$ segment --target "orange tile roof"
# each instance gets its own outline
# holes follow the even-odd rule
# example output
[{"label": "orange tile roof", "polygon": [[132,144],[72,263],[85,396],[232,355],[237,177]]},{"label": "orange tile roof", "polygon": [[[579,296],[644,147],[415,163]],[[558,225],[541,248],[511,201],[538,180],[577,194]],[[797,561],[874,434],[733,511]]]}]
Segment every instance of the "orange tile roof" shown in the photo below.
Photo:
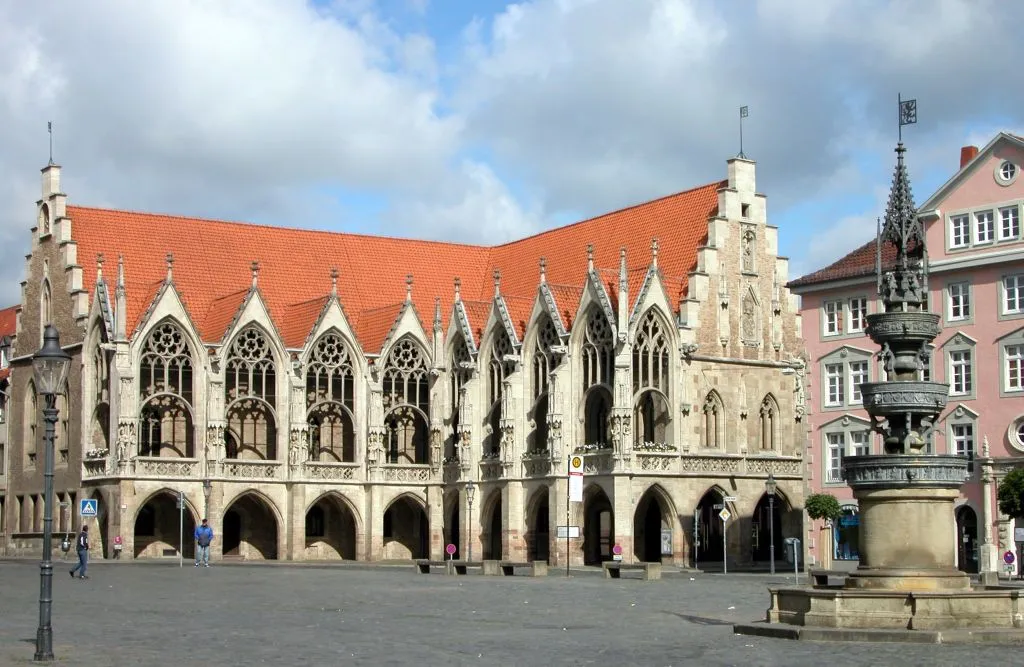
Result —
[{"label": "orange tile roof", "polygon": [[[822,284],[841,280],[872,276],[876,274],[876,258],[877,252],[875,240],[871,240],[826,267],[788,282],[787,287],[801,287]],[[896,262],[896,248],[891,242],[887,241],[882,244],[882,262],[883,270],[888,270],[894,267]]]},{"label": "orange tile roof", "polygon": [[0,338],[7,336],[14,336],[16,333],[16,315],[17,311],[20,306],[11,306],[0,310]]},{"label": "orange tile roof", "polygon": [[727,183],[717,182],[494,247],[319,231],[75,206],[67,207],[87,290],[96,282],[95,256],[124,257],[129,327],[139,324],[167,276],[166,253],[174,253],[173,278],[176,289],[206,342],[217,342],[233,319],[252,280],[251,261],[259,261],[258,288],[287,346],[300,347],[316,320],[331,287],[330,269],[338,268],[337,295],[366,353],[378,353],[406,298],[406,274],[413,276],[411,294],[417,313],[433,315],[435,297],[440,297],[443,314],[452,311],[454,278],[460,278],[474,335],[478,337],[489,313],[494,286],[491,272],[502,271],[501,290],[521,336],[539,283],[538,261],[546,256],[547,278],[567,327],[571,327],[585,277],[588,244],[593,244],[596,267],[618,267],[619,247],[626,247],[632,300],[649,263],[651,238],[660,239],[659,266],[667,281],[685,293],[687,275],[695,267],[697,250],[706,240],[708,218],[717,214],[717,191]]}]

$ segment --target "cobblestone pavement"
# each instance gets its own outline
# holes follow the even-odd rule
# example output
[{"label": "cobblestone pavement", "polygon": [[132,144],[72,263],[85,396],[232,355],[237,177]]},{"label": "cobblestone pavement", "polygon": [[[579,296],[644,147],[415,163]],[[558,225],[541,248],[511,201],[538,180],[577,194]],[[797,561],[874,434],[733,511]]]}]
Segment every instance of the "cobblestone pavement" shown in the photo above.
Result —
[{"label": "cobblestone pavement", "polygon": [[[733,635],[731,623],[763,619],[767,585],[785,578],[755,575],[684,575],[657,581],[607,580],[589,573],[544,578],[418,575],[411,568],[226,565],[202,569],[165,564],[92,564],[88,581],[71,580],[58,562],[54,582],[54,644],[59,664],[82,666],[175,664],[226,665],[517,665],[774,666],[926,665],[936,667],[972,664],[1021,664],[1019,647],[810,643]],[[31,664],[38,615],[38,563],[0,561],[0,664]]]}]

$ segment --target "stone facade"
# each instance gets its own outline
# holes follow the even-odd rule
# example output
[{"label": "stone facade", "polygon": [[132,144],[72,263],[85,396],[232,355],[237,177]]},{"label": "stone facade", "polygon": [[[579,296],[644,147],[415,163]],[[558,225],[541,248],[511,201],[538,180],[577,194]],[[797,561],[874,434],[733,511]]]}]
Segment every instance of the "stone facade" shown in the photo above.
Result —
[{"label": "stone facade", "polygon": [[[550,283],[545,260],[525,250],[504,278],[527,289],[506,287],[496,267],[491,299],[469,298],[457,277],[451,294],[437,295],[432,326],[416,306],[413,277],[406,280],[404,302],[351,314],[332,270],[330,291],[314,302],[278,308],[253,261],[250,284],[241,290],[213,275],[211,316],[195,312],[195,294],[177,280],[195,267],[192,257],[167,255],[159,284],[138,286],[124,278],[134,247],[113,237],[105,242],[124,259],[94,257],[88,286],[77,252],[90,230],[60,190],[60,167],[47,166],[26,271],[12,367],[11,454],[6,524],[11,556],[39,549],[42,442],[31,382],[31,355],[39,345],[41,324],[52,320],[74,360],[57,436],[57,494],[76,508],[78,498],[98,498],[96,556],[111,556],[114,536],[122,537],[125,557],[171,557],[179,547],[177,493],[184,494],[185,556],[191,555],[191,527],[205,515],[215,530],[213,557],[376,560],[442,556],[446,542],[455,544],[462,559],[547,560],[553,563],[607,561],[618,544],[625,560],[661,560],[678,564],[721,562],[722,536],[717,504],[730,508],[727,555],[738,564],[768,559],[769,518],[764,488],[769,473],[778,480],[775,541],[802,534],[805,365],[797,304],[785,288],[787,261],[777,255],[777,229],[766,224],[765,196],[756,193],[753,161],[730,159],[727,179],[717,186],[717,202],[692,248],[659,246],[658,235],[669,239],[678,220],[655,219],[647,257],[620,255],[619,267],[596,263],[593,245],[615,241],[612,226],[596,231],[572,285]],[[567,503],[567,460],[573,452],[585,458],[584,502]],[[664,276],[658,260],[687,255],[688,276]],[[581,526],[581,538],[557,539],[558,525]],[[374,320],[386,315],[380,345],[369,343]],[[298,313],[312,310],[311,326],[300,325]],[[540,267],[524,280],[522,263]],[[78,518],[54,522],[73,531]]]}]

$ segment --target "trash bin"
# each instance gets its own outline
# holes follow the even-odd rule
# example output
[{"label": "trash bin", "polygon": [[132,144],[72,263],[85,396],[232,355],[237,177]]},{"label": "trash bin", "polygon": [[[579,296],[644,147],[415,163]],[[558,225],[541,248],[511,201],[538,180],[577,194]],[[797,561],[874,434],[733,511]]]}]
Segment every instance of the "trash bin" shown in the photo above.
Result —
[{"label": "trash bin", "polygon": [[787,563],[792,566],[795,565],[799,566],[799,564],[802,558],[801,543],[801,539],[794,537],[790,537],[784,539],[785,547],[785,558]]}]

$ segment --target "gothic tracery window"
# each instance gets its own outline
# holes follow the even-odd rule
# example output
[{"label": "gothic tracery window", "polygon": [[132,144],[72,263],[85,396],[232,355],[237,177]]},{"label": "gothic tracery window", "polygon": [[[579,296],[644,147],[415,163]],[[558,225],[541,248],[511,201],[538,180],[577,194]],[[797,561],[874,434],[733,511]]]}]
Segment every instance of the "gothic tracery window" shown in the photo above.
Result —
[{"label": "gothic tracery window", "polygon": [[464,337],[460,334],[455,340],[451,355],[451,367],[449,375],[449,400],[450,410],[449,421],[450,431],[445,442],[445,458],[452,458],[458,456],[458,445],[460,441],[462,400],[463,389],[472,376],[472,359]]},{"label": "gothic tracery window", "polygon": [[277,460],[276,397],[276,373],[272,350],[269,342],[261,330],[254,326],[248,326],[237,335],[229,348],[225,370],[225,398],[227,421],[225,432],[226,456],[230,458]]},{"label": "gothic tracery window", "polygon": [[532,404],[530,419],[534,425],[532,433],[528,437],[528,451],[535,452],[548,450],[548,433],[547,416],[550,410],[551,395],[549,391],[550,373],[561,363],[561,355],[552,350],[561,344],[561,340],[550,316],[544,316],[540,322],[532,358]]},{"label": "gothic tracery window", "polygon": [[504,383],[514,370],[515,362],[506,360],[507,356],[513,353],[512,345],[507,332],[504,327],[500,327],[492,343],[490,357],[488,364],[488,379],[487,386],[489,406],[488,415],[488,427],[489,432],[485,437],[484,453],[495,457],[500,451],[502,408],[504,392]]},{"label": "gothic tracery window", "polygon": [[767,394],[763,400],[760,409],[760,449],[767,451],[776,451],[778,443],[778,426],[779,407],[772,394]]},{"label": "gothic tracery window", "polygon": [[584,405],[584,431],[585,445],[609,446],[608,431],[612,399],[610,388],[614,365],[613,357],[614,353],[612,329],[605,314],[599,308],[591,308],[587,315],[581,347],[583,390],[586,397]]},{"label": "gothic tracery window", "polygon": [[309,455],[313,461],[355,462],[354,393],[354,369],[349,350],[341,336],[333,332],[322,335],[313,348],[306,370],[306,401],[309,444]]},{"label": "gothic tracery window", "polygon": [[139,384],[141,426],[139,436],[139,456],[193,457],[194,440],[192,410],[193,390],[193,365],[191,353],[184,332],[172,321],[165,321],[154,328],[147,337],[141,357]]},{"label": "gothic tracery window", "polygon": [[38,395],[34,383],[30,380],[26,394],[24,422],[25,426],[25,451],[27,467],[34,467],[37,462],[37,452],[41,449],[39,441],[42,433],[39,427],[40,419],[40,407],[38,401]]},{"label": "gothic tracery window", "polygon": [[724,445],[724,405],[720,396],[716,391],[712,390],[706,396],[703,407],[704,421],[704,448],[719,449]]},{"label": "gothic tracery window", "polygon": [[109,439],[110,401],[110,383],[107,353],[101,346],[103,339],[97,336],[91,360],[92,366],[90,370],[94,395],[89,441],[90,446],[95,449],[108,449],[110,445]]},{"label": "gothic tracery window", "polygon": [[653,310],[649,310],[640,322],[633,350],[634,438],[636,443],[648,443],[667,444],[670,434],[671,413],[668,400],[671,376],[670,369],[669,341],[662,320]]},{"label": "gothic tracery window", "polygon": [[428,446],[429,384],[427,365],[418,345],[412,339],[404,338],[397,343],[388,355],[383,374],[383,405],[385,412],[386,440],[386,455],[388,463],[414,463],[421,464],[429,462]]}]

